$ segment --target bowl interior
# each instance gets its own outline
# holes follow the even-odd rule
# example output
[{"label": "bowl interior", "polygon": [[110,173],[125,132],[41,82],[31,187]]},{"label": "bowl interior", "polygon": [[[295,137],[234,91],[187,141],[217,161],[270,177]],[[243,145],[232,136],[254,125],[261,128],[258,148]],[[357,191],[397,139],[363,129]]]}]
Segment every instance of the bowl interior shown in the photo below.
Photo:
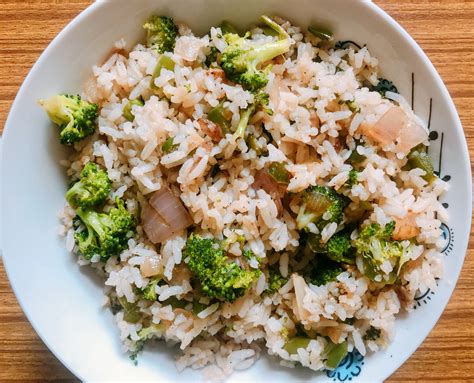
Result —
[{"label": "bowl interior", "polygon": [[[411,102],[412,74],[415,81],[413,88],[415,112],[424,120],[429,120],[434,141],[430,150],[442,178],[449,175],[451,188],[445,198],[452,219],[445,232],[450,244],[445,253],[446,278],[440,280],[438,289],[419,300],[420,307],[408,316],[401,317],[397,322],[395,339],[388,349],[365,358],[363,369],[353,379],[380,381],[389,375],[411,355],[432,328],[448,301],[458,277],[466,249],[471,215],[471,180],[466,144],[458,118],[445,87],[422,52],[398,25],[370,2],[352,2],[349,8],[346,0],[299,0],[295,1],[271,0],[229,2],[225,0],[196,0],[191,3],[186,0],[119,0],[97,3],[79,17],[53,42],[34,67],[18,95],[10,114],[4,135],[2,161],[2,212],[4,260],[10,280],[20,303],[36,330],[50,348],[73,373],[86,380],[159,379],[163,381],[189,380],[200,378],[200,372],[188,370],[178,375],[173,362],[174,349],[158,343],[139,358],[139,367],[135,367],[121,350],[119,336],[112,315],[102,308],[101,282],[89,272],[78,267],[73,256],[67,253],[62,239],[56,234],[58,225],[57,213],[62,207],[67,181],[58,161],[68,154],[58,143],[57,133],[36,103],[38,99],[60,92],[77,93],[83,83],[91,74],[91,66],[103,61],[111,51],[113,43],[124,36],[130,48],[142,37],[141,24],[152,13],[167,14],[187,23],[197,34],[206,33],[209,27],[227,19],[244,28],[264,13],[281,15],[298,25],[321,24],[333,30],[337,40],[352,40],[367,45],[372,54],[379,58],[384,77],[393,80],[402,94]],[[326,374],[280,367],[277,360],[265,358],[249,370],[232,375],[231,380],[254,379],[265,376],[277,381],[300,379],[326,380]]]}]

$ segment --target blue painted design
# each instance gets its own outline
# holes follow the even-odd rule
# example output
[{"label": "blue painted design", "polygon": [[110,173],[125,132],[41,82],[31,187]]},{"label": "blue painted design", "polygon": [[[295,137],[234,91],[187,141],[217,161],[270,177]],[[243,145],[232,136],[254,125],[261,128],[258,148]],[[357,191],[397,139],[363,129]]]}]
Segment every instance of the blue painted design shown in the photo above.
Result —
[{"label": "blue painted design", "polygon": [[431,300],[431,296],[435,294],[432,290],[428,288],[424,293],[417,293],[417,294],[414,299],[414,301],[415,303],[413,308],[416,309],[421,306],[422,303],[426,304]]},{"label": "blue painted design", "polygon": [[330,378],[335,382],[337,381],[341,382],[350,381],[355,377],[359,376],[360,373],[364,364],[364,357],[356,349],[354,351],[346,355],[346,356],[335,370],[326,370],[326,375]]},{"label": "blue painted design", "polygon": [[445,223],[441,224],[442,237],[445,241],[445,244],[441,252],[445,254],[445,255],[449,255],[451,252],[453,248],[454,244],[454,233],[452,229],[448,227]]},{"label": "blue painted design", "polygon": [[[432,297],[435,293],[432,289],[428,288],[424,293],[418,292],[416,294],[414,298],[415,303],[413,308],[417,310],[417,307],[421,307],[422,303],[424,304],[428,304]],[[439,278],[436,278],[436,285],[438,285]]]}]

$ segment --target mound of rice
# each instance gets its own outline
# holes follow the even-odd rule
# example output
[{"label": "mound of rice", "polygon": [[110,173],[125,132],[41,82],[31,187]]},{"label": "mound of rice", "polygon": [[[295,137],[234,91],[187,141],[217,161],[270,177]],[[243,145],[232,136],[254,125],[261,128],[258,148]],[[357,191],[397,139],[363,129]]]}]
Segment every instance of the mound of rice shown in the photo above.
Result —
[{"label": "mound of rice", "polygon": [[[252,365],[264,349],[271,355],[279,356],[281,365],[292,367],[299,364],[317,371],[326,368],[324,350],[329,340],[336,344],[346,340],[349,352],[356,348],[362,355],[384,348],[394,336],[394,324],[397,313],[411,310],[416,292],[435,287],[436,279],[442,277],[440,224],[448,217],[438,198],[448,187],[440,178],[429,184],[423,179],[424,171],[419,169],[405,170],[406,156],[393,150],[382,151],[369,143],[357,146],[364,125],[376,121],[393,105],[399,106],[418,124],[423,125],[400,95],[388,91],[384,97],[368,88],[379,83],[378,62],[365,47],[360,49],[351,45],[336,49],[283,20],[277,19],[293,39],[291,51],[274,62],[265,88],[273,114],[257,113],[251,120],[247,132],[254,133],[262,119],[273,139],[265,156],[259,156],[245,142],[228,134],[217,142],[203,129],[199,121],[206,118],[208,111],[224,100],[235,127],[242,111],[254,101],[254,95],[240,86],[229,82],[219,68],[209,69],[203,64],[211,46],[222,52],[227,44],[219,28],[212,28],[207,36],[197,37],[184,25],[179,26],[180,35],[173,53],[166,53],[177,64],[173,71],[164,69],[154,82],[160,90],[159,95],[150,88],[150,80],[160,55],[140,43],[127,53],[124,40],[115,44],[115,51],[104,64],[93,68],[93,77],[85,86],[83,97],[101,106],[97,132],[89,139],[75,146],[74,155],[62,162],[71,178],[76,178],[85,164],[92,160],[105,168],[112,183],[111,204],[117,196],[124,199],[130,212],[139,215],[140,201],[166,185],[178,194],[192,217],[196,230],[220,240],[236,235],[242,236],[259,261],[254,267],[274,265],[288,281],[275,293],[265,293],[268,283],[264,272],[245,295],[234,302],[214,302],[202,295],[199,302],[207,308],[196,315],[187,307],[166,304],[172,297],[182,302],[193,295],[193,282],[183,252],[189,232],[182,232],[158,246],[152,245],[139,225],[135,237],[128,241],[128,249],[104,263],[99,257],[87,260],[79,254],[74,240],[73,209],[67,205],[61,215],[61,234],[65,236],[68,250],[77,254],[80,265],[90,265],[104,276],[106,305],[112,307],[125,351],[137,353],[146,339],[139,335],[141,329],[156,325],[151,337],[177,343],[183,352],[176,362],[178,370],[204,368],[205,377],[223,377]],[[384,224],[410,216],[415,218],[418,234],[408,256],[410,260],[397,285],[379,284],[362,275],[355,266],[349,267],[332,282],[319,286],[306,282],[298,273],[312,260],[295,256],[301,239],[294,219],[299,207],[291,205],[280,214],[273,195],[253,187],[256,172],[274,162],[285,162],[291,175],[287,193],[298,193],[312,185],[323,184],[343,192],[350,200],[349,210],[366,201],[373,207],[364,222]],[[157,302],[144,301],[138,292],[150,282],[141,273],[141,265],[151,260],[161,268],[165,284],[156,286]],[[314,335],[306,347],[290,354],[284,349],[289,335],[301,328]],[[355,185],[343,189],[352,168],[346,161],[354,149],[367,159]],[[123,309],[116,304],[119,297],[138,307],[142,318],[136,323],[125,322]],[[134,122],[123,118],[123,109],[128,101],[139,97],[145,100],[144,106],[133,106]],[[334,222],[320,232],[326,242],[339,228]],[[256,28],[251,31],[253,40],[275,39]],[[173,137],[174,151],[165,155],[161,149],[168,137]],[[363,336],[371,326],[380,330],[380,336],[372,340]],[[243,255],[238,245],[229,247],[229,253],[237,259]],[[210,174],[215,164],[221,169],[217,177]],[[353,110],[343,101],[354,101],[358,108]]]}]

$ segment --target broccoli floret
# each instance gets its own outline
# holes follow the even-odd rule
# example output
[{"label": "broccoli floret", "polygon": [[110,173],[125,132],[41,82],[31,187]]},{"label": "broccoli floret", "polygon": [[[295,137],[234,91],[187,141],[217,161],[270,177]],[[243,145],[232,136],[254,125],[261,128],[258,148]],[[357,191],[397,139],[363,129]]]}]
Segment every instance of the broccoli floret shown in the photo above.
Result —
[{"label": "broccoli floret", "polygon": [[312,186],[304,191],[301,195],[302,202],[296,219],[298,231],[304,229],[308,224],[313,222],[321,230],[327,224],[332,222],[339,223],[343,220],[343,210],[347,205],[347,201],[345,197],[339,194],[332,188],[324,186]]},{"label": "broccoli floret", "polygon": [[135,228],[133,216],[126,209],[123,201],[117,198],[116,203],[117,207],[112,208],[109,213],[99,213],[93,210],[78,208],[77,214],[86,228],[85,230],[75,234],[75,239],[81,253],[88,259],[97,254],[104,260],[108,259],[109,257],[117,255],[127,247],[128,240],[133,234]]},{"label": "broccoli floret", "polygon": [[336,279],[338,275],[346,270],[337,262],[335,262],[324,256],[320,256],[322,257],[317,258],[317,262],[312,271],[310,277],[310,282],[314,285],[319,286],[324,285]]},{"label": "broccoli floret", "polygon": [[269,270],[268,285],[267,292],[274,293],[278,291],[282,286],[286,284],[289,278],[288,277],[284,277],[282,276],[277,268],[272,267]]},{"label": "broccoli floret", "polygon": [[95,121],[98,116],[98,105],[83,101],[80,96],[68,95],[57,95],[45,100],[40,100],[39,103],[46,111],[51,120],[60,127],[60,142],[65,145],[71,145],[94,133],[95,129]]},{"label": "broccoli floret", "polygon": [[162,279],[158,277],[151,280],[150,281],[147,285],[142,291],[142,293],[143,299],[151,301],[156,301],[157,299],[157,294],[155,289],[158,284],[161,280]]},{"label": "broccoli floret", "polygon": [[351,187],[356,184],[357,184],[358,180],[358,176],[359,172],[357,170],[353,169],[352,168],[349,172],[348,176],[348,180],[346,181],[345,186],[350,187]]},{"label": "broccoli floret", "polygon": [[229,33],[224,36],[228,44],[221,56],[221,66],[229,80],[242,85],[244,88],[254,92],[265,86],[268,82],[267,71],[258,69],[259,65],[289,51],[291,44],[291,39],[282,27],[266,16],[262,16],[262,21],[271,28],[278,32],[280,39],[272,42],[263,44],[254,42],[246,38],[234,33]]},{"label": "broccoli floret", "polygon": [[99,166],[92,162],[88,162],[84,167],[80,176],[80,180],[73,185],[66,193],[66,199],[73,208],[89,208],[104,203],[111,189],[111,184],[106,171],[102,170]]},{"label": "broccoli floret", "polygon": [[363,337],[364,340],[370,340],[374,341],[378,339],[381,335],[381,330],[372,326],[370,326]]},{"label": "broccoli floret", "polygon": [[152,15],[143,26],[147,33],[147,45],[151,47],[159,53],[170,52],[174,50],[176,39],[178,35],[178,28],[171,17]]},{"label": "broccoli floret", "polygon": [[351,264],[355,264],[355,250],[351,244],[351,229],[346,229],[333,235],[328,241],[326,245],[326,253],[329,258],[334,261],[339,262]]},{"label": "broccoli floret", "polygon": [[393,221],[382,227],[377,223],[373,223],[362,228],[357,239],[352,242],[356,250],[357,257],[361,257],[364,268],[361,272],[374,281],[392,283],[395,281],[397,273],[393,272],[387,277],[383,278],[385,273],[381,270],[381,266],[384,262],[389,261],[395,270],[396,266],[403,254],[403,248],[400,242],[391,239],[395,226],[395,222]]},{"label": "broccoli floret", "polygon": [[189,257],[189,261],[188,266],[200,283],[202,292],[209,297],[231,302],[244,295],[251,285],[261,273],[257,270],[247,271],[229,258],[216,240],[212,239],[205,239],[196,234],[191,234],[188,239],[184,252],[186,257]]},{"label": "broccoli floret", "polygon": [[205,65],[209,68],[210,68],[212,64],[216,63],[218,58],[219,52],[219,51],[215,46],[211,46],[209,49],[209,52],[206,56]]},{"label": "broccoli floret", "polygon": [[245,134],[249,121],[252,116],[258,109],[263,108],[270,116],[273,112],[268,108],[266,108],[269,102],[269,94],[262,92],[258,92],[254,98],[254,103],[249,107],[241,113],[240,120],[236,130],[234,134],[234,138],[236,139],[240,138],[245,139]]},{"label": "broccoli floret", "polygon": [[376,86],[371,86],[370,89],[372,91],[377,92],[384,97],[387,91],[389,92],[398,93],[398,90],[396,86],[390,81],[386,79],[380,77],[379,81]]}]

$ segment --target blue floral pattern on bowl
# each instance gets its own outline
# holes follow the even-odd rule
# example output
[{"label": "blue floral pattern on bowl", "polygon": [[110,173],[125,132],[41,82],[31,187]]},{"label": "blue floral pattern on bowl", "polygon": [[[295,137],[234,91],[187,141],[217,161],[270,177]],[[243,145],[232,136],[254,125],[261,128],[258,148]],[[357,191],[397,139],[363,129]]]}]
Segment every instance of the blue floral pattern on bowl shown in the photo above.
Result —
[{"label": "blue floral pattern on bowl", "polygon": [[341,382],[350,381],[361,373],[364,362],[364,357],[356,350],[346,355],[346,356],[335,370],[327,370],[326,373],[327,377],[331,378],[334,382],[338,381]]}]

